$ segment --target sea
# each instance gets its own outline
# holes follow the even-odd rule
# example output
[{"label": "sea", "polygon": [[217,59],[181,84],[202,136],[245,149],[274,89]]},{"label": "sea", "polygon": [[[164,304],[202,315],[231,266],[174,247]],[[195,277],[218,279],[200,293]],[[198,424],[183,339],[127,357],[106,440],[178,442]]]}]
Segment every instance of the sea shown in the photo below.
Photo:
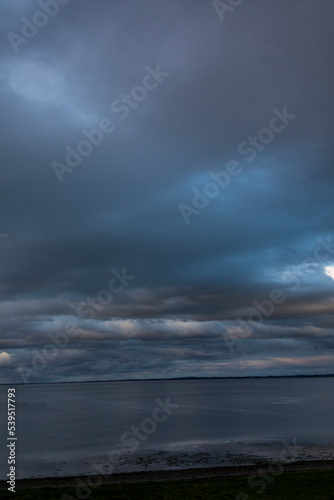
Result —
[{"label": "sea", "polygon": [[[334,377],[257,378],[123,381],[16,385],[16,478],[29,478],[160,470],[254,464],[266,462],[287,462],[305,460],[326,460],[334,458]],[[9,468],[6,414],[7,410],[7,386],[1,385],[0,390],[1,419],[0,465],[1,479],[5,479]]]}]

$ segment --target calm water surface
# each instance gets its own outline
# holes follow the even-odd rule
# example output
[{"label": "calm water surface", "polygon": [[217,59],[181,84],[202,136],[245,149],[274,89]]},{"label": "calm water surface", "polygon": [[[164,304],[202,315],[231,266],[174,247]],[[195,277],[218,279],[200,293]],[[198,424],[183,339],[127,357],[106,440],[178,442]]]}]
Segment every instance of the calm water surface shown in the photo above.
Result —
[{"label": "calm water surface", "polygon": [[[294,443],[296,451],[290,459],[332,458],[334,453],[334,405],[333,400],[334,378],[283,378],[276,379],[193,380],[130,382],[110,382],[16,386],[17,400],[17,457],[18,477],[30,477],[92,473],[93,461],[104,464],[105,472],[110,472],[110,453],[120,450],[122,454],[114,464],[116,472],[132,470],[163,469],[177,467],[205,466],[235,463],[251,463],[255,456],[276,459],[285,442]],[[165,421],[156,423],[156,429],[152,428],[152,413],[157,406],[156,399],[165,400],[169,397],[171,403],[179,405]],[[5,479],[7,471],[6,429],[4,424],[0,452],[1,479]],[[142,426],[150,433],[140,433],[140,438],[122,444],[120,438],[126,431],[128,440],[132,436],[132,426]],[[0,396],[2,409],[6,406],[7,386],[2,386]],[[138,446],[136,450],[130,449],[137,440]],[[155,413],[161,420],[164,413]]]}]

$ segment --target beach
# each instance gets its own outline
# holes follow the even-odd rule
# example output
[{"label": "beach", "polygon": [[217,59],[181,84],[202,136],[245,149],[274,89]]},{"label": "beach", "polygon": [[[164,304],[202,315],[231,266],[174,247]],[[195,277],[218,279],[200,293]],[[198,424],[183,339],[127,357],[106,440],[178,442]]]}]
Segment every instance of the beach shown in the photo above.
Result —
[{"label": "beach", "polygon": [[[102,475],[100,478],[102,484],[121,484],[145,482],[176,481],[187,480],[208,479],[230,477],[234,477],[258,475],[262,471],[268,472],[271,464],[263,462],[250,466],[241,466],[197,468],[152,471]],[[24,479],[17,481],[17,489],[30,488],[41,488],[50,487],[54,488],[73,487],[77,486],[79,481],[83,483],[89,482],[91,476],[72,476],[68,477],[51,477],[32,479]],[[323,471],[334,470],[334,460],[326,461],[300,461],[292,463],[284,464],[284,472],[311,471]],[[7,485],[5,481],[0,481],[0,489],[7,489]]]}]

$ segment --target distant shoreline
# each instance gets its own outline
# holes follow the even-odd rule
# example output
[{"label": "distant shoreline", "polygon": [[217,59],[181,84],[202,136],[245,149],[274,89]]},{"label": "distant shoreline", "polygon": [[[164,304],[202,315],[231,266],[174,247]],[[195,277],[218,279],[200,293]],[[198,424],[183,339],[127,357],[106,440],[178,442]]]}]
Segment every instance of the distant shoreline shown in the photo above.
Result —
[{"label": "distant shoreline", "polygon": [[84,380],[78,381],[44,382],[34,382],[24,383],[20,382],[16,383],[17,382],[0,383],[0,386],[4,386],[13,385],[17,386],[20,385],[26,386],[27,385],[39,385],[62,384],[96,383],[117,382],[145,382],[160,381],[193,380],[224,380],[247,379],[261,379],[304,378],[325,378],[334,377],[334,374],[317,374],[313,375],[274,375],[258,376],[254,375],[250,376],[236,376],[214,377],[185,377],[163,378],[139,379],[121,379],[99,380]]},{"label": "distant shoreline", "polygon": [[[114,484],[124,484],[146,482],[175,481],[186,480],[249,476],[259,473],[259,469],[268,468],[268,462],[263,462],[256,465],[215,467],[182,469],[154,471],[123,473],[118,473],[106,475],[101,475],[103,485]],[[28,488],[36,489],[49,487],[53,488],[76,487],[79,480],[84,482],[92,476],[80,476],[48,477],[43,478],[21,479],[16,481],[17,490]],[[317,461],[304,461],[284,463],[284,472],[330,470],[334,470],[334,460],[319,460]],[[7,485],[6,481],[0,481],[0,489],[7,489]]]}]

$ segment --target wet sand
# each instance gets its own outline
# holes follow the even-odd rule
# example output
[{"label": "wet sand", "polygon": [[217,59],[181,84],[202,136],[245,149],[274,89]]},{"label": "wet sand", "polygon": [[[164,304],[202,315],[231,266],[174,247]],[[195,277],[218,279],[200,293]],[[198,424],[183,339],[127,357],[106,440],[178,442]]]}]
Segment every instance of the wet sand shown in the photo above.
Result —
[{"label": "wet sand", "polygon": [[[266,471],[274,462],[260,462],[255,465],[197,468],[167,470],[109,474],[95,477],[101,479],[103,484],[113,484],[166,481],[193,480],[198,479],[209,479],[227,477],[246,476],[260,473]],[[54,488],[61,487],[74,487],[78,485],[78,480],[82,481],[89,484],[92,476],[72,476],[68,477],[51,477],[31,479],[25,479],[17,480],[16,485],[17,490],[25,488],[41,488],[50,487]],[[285,472],[320,470],[334,470],[334,460],[317,460],[313,461],[301,461],[282,464]],[[4,481],[0,481],[0,489],[7,489],[8,484]]]}]

